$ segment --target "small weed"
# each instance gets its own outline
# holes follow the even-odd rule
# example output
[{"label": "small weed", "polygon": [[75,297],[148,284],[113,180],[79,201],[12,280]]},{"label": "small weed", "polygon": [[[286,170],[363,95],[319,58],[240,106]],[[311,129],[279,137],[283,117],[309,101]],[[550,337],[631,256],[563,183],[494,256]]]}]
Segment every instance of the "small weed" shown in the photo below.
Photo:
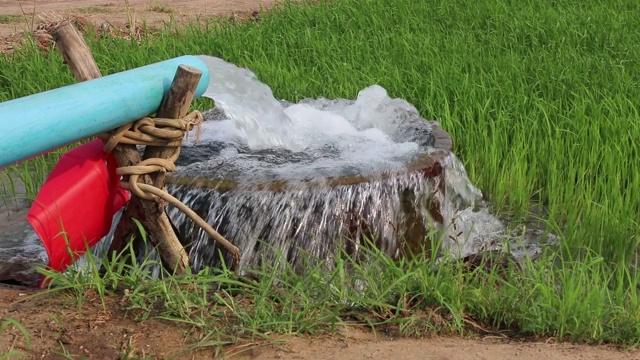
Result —
[{"label": "small weed", "polygon": [[9,210],[13,206],[17,206],[18,202],[18,196],[15,181],[13,177],[8,172],[4,171],[0,171],[0,197],[2,205]]},{"label": "small weed", "polygon": [[52,350],[51,353],[59,356],[63,359],[72,360],[80,359],[82,360],[86,360],[89,358],[86,356],[75,356],[73,355],[67,350],[62,342],[59,342],[60,348],[61,346],[61,351],[56,350]]},{"label": "small weed", "polygon": [[22,22],[23,16],[19,15],[5,14],[0,14],[0,24],[10,24]]},{"label": "small weed", "polygon": [[150,3],[149,8],[150,11],[158,12],[162,13],[171,14],[173,13],[173,9],[167,4],[165,2],[159,1],[154,1]]},{"label": "small weed", "polygon": [[77,13],[87,14],[108,13],[112,13],[116,11],[117,10],[112,7],[106,6],[88,6],[84,7],[74,8],[73,11]]},{"label": "small weed", "polygon": [[[24,326],[14,319],[10,318],[6,318],[0,325],[0,332],[6,331],[12,327],[18,329],[24,340],[26,349],[28,351],[31,345],[31,339],[28,331]],[[5,353],[0,356],[0,360],[10,359],[15,356],[20,357],[24,355],[21,351],[14,349],[14,344],[10,344]],[[4,349],[4,344],[0,344],[1,345]]]}]

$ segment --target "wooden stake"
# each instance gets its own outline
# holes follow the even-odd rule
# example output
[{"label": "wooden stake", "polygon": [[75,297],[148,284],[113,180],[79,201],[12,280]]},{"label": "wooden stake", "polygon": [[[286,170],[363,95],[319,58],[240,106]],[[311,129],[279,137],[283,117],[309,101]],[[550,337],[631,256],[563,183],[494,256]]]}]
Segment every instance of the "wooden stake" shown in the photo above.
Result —
[{"label": "wooden stake", "polygon": [[63,20],[54,30],[53,37],[63,56],[66,64],[70,67],[75,77],[76,81],[80,82],[101,77],[100,71],[93,57],[91,52],[82,36],[75,26],[67,20]]},{"label": "wooden stake", "polygon": [[[197,68],[185,65],[180,65],[177,70],[170,89],[167,95],[164,99],[157,113],[157,117],[162,118],[176,119],[181,118],[187,115],[190,107],[195,96],[195,92],[202,75],[202,72]],[[155,158],[159,158],[166,159],[173,155],[175,151],[180,151],[180,147],[175,148],[147,146],[144,155],[144,159]],[[165,181],[165,173],[158,172],[151,175],[154,186],[160,188],[164,187]]]},{"label": "wooden stake", "polygon": [[[167,203],[159,199],[151,201],[133,197],[122,217],[119,226],[116,230],[116,236],[120,244],[126,242],[124,237],[133,233],[131,227],[131,217],[142,219],[143,226],[147,232],[149,240],[155,245],[164,266],[178,275],[184,274],[189,265],[188,255],[179,240],[175,228],[166,214]],[[182,65],[178,68],[169,92],[163,100],[156,117],[171,118],[181,118],[187,114],[194,97],[197,86],[202,75],[201,70],[188,66]],[[148,146],[145,150],[144,159],[155,158],[161,158],[166,159],[174,155],[179,148],[156,147]],[[143,178],[144,182],[162,189],[165,184],[165,173],[158,172]]]},{"label": "wooden stake", "polygon": [[[134,196],[130,201],[121,217],[119,224],[116,228],[110,252],[120,252],[133,235],[139,242],[141,235],[133,221],[134,217],[140,220],[148,234],[149,240],[156,245],[164,266],[169,269],[174,270],[176,274],[184,274],[189,263],[187,254],[179,241],[172,225],[166,213],[166,203],[159,201],[144,201]],[[79,31],[69,21],[63,21],[54,32],[54,37],[67,64],[71,69],[77,82],[84,81],[101,77],[99,69],[88,47]],[[177,118],[185,115],[192,101],[201,73],[197,74],[189,67],[180,67],[172,85],[169,95],[163,101],[161,109],[168,117]],[[119,167],[130,166],[140,163],[141,159],[135,145],[127,145],[121,144],[116,146],[113,152]],[[140,178],[147,184],[153,184],[153,179],[147,175]],[[159,179],[155,176],[160,186],[164,186],[164,175]],[[163,151],[154,150],[154,152],[162,155]],[[193,79],[196,79],[193,87]],[[178,76],[183,73],[187,74]]]},{"label": "wooden stake", "polygon": [[[188,255],[177,237],[176,230],[166,213],[167,203],[161,200],[149,201],[135,197],[130,200],[130,204],[125,212],[123,220],[135,214],[139,215],[151,241],[155,245],[165,267],[171,270],[176,274],[184,274],[189,265]],[[194,97],[199,82],[202,75],[201,71],[193,67],[180,65],[177,70],[168,94],[164,99],[157,113],[157,117],[174,119],[186,116]],[[153,146],[147,146],[144,155],[144,159],[155,158],[169,159],[180,148]],[[165,184],[165,173],[157,172],[144,179],[145,183],[154,185],[156,187],[163,189]]]},{"label": "wooden stake", "polygon": [[[67,64],[71,69],[77,82],[81,82],[102,77],[101,73],[92,55],[91,51],[86,44],[81,34],[71,22],[65,20],[58,25],[54,31],[53,35],[62,54]],[[139,163],[141,160],[135,145],[118,145],[113,151],[119,166],[128,166]]]}]

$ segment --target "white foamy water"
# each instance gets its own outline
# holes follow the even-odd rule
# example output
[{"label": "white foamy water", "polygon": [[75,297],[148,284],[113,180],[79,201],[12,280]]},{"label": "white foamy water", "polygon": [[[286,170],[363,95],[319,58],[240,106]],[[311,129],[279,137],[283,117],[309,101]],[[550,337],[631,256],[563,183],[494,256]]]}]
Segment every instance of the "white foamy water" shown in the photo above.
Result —
[{"label": "white foamy water", "polygon": [[[386,90],[378,85],[374,85],[360,91],[355,100],[343,99],[307,99],[295,104],[277,101],[269,87],[258,81],[254,73],[214,57],[202,56],[210,71],[211,85],[203,96],[212,98],[218,111],[224,113],[226,119],[205,122],[200,133],[200,144],[219,142],[232,144],[236,147],[244,147],[253,152],[264,150],[282,150],[306,155],[302,161],[277,164],[260,161],[254,156],[227,150],[212,157],[211,167],[222,161],[235,161],[237,166],[245,171],[269,171],[276,177],[282,176],[299,177],[339,175],[399,170],[413,158],[430,150],[425,138],[410,137],[409,131],[419,130],[423,133],[430,133],[430,124],[420,117],[416,108],[404,100],[389,97]],[[193,145],[193,141],[186,141],[185,146]]]},{"label": "white foamy water", "polygon": [[[273,149],[283,149],[295,152],[318,150],[328,145],[335,146],[345,150],[366,148],[360,144],[388,146],[390,148],[402,147],[406,151],[416,151],[419,145],[405,139],[393,138],[404,118],[411,120],[407,113],[418,114],[417,110],[403,99],[391,99],[384,88],[374,85],[362,90],[354,101],[345,99],[333,100],[322,99],[314,100],[308,99],[296,104],[277,101],[269,87],[258,80],[253,72],[214,57],[204,56],[200,58],[208,65],[210,73],[210,88],[202,95],[214,100],[216,107],[226,114],[229,121],[205,125],[201,140],[231,140],[243,142],[252,150]],[[385,156],[385,151],[378,151],[379,156]]]},{"label": "white foamy water", "polygon": [[[203,57],[212,75],[210,88],[204,95],[214,100],[217,108],[205,114],[206,121],[201,130],[199,142],[188,141],[183,149],[184,161],[179,168],[178,175],[221,180],[233,180],[242,184],[258,179],[263,181],[284,180],[292,185],[280,192],[255,191],[242,187],[229,191],[172,186],[174,194],[200,213],[241,248],[241,268],[255,266],[265,254],[264,246],[271,246],[286,255],[289,261],[300,264],[302,252],[330,262],[340,247],[356,246],[350,250],[356,252],[366,236],[375,236],[377,246],[392,256],[398,256],[402,241],[420,243],[419,234],[406,229],[431,229],[436,221],[437,235],[444,239],[443,249],[458,257],[498,248],[506,241],[515,239],[507,234],[505,225],[481,205],[482,193],[470,181],[461,161],[452,152],[440,161],[446,175],[432,178],[406,173],[406,165],[419,156],[432,153],[435,140],[431,131],[434,123],[422,118],[414,106],[403,99],[391,98],[383,87],[373,85],[361,90],[354,99],[305,99],[295,104],[275,99],[270,88],[259,81],[253,72],[213,57]],[[192,256],[197,267],[217,263],[219,257],[215,244],[174,209],[171,214],[176,224],[193,245]],[[397,176],[384,179],[372,176],[368,182],[338,187],[300,187],[295,181],[330,178],[347,175],[372,175],[397,171]],[[523,246],[511,245],[513,255],[533,254],[540,249],[532,245],[538,238],[534,236]],[[341,242],[340,236],[348,236],[356,245]],[[260,239],[269,245],[259,245]]]},{"label": "white foamy water", "polygon": [[[204,96],[214,99],[216,108],[205,113],[199,141],[194,141],[193,132],[186,139],[175,175],[234,181],[241,184],[257,181],[285,180],[289,186],[281,191],[255,191],[240,187],[231,191],[186,186],[168,185],[169,191],[203,216],[212,225],[241,249],[241,268],[257,267],[262,259],[275,260],[268,248],[282,254],[297,267],[304,267],[306,256],[311,255],[330,263],[342,248],[357,256],[367,237],[379,248],[391,256],[398,256],[408,242],[417,245],[425,242],[424,234],[433,229],[444,241],[443,248],[458,257],[501,248],[508,240],[510,252],[517,258],[536,255],[540,250],[541,239],[543,234],[529,231],[522,237],[512,235],[503,223],[482,206],[482,193],[470,181],[461,161],[452,152],[439,160],[444,172],[430,175],[406,172],[406,165],[419,156],[433,153],[435,140],[432,130],[436,124],[421,117],[415,107],[403,99],[390,97],[385,88],[375,85],[363,89],[351,99],[305,99],[297,103],[277,100],[269,87],[258,80],[254,73],[214,57],[201,56],[209,68],[211,83]],[[190,255],[194,267],[215,266],[220,261],[217,245],[179,211],[170,207],[170,215],[185,241],[192,245]],[[41,263],[46,262],[46,253],[32,231],[27,238],[0,245],[0,263],[25,259]],[[371,181],[350,185],[308,187],[297,180],[326,179],[346,175],[366,175]],[[99,257],[110,241],[110,235],[91,251]],[[22,269],[18,269],[14,279],[23,279]],[[397,172],[391,177],[376,177],[387,172]],[[76,264],[81,267],[87,264],[83,256]]]},{"label": "white foamy water", "polygon": [[[351,100],[330,101],[325,99],[307,99],[303,104],[284,104],[282,110],[293,123],[288,125],[290,137],[303,140],[296,142],[295,146],[286,146],[292,142],[272,134],[268,138],[280,140],[269,145],[253,146],[259,141],[252,138],[261,136],[256,133],[251,134],[243,130],[243,125],[238,125],[246,118],[236,119],[224,113],[224,119],[204,122],[197,142],[190,136],[184,147],[199,146],[204,149],[197,158],[190,157],[193,152],[187,152],[177,165],[189,165],[180,169],[180,173],[195,176],[199,174],[213,179],[221,175],[228,180],[251,181],[257,172],[262,180],[306,180],[317,178],[364,174],[376,174],[403,171],[412,160],[431,151],[431,124],[418,116],[409,117],[401,109],[394,114],[415,121],[419,124],[408,129],[420,128],[427,136],[421,139],[422,145],[415,141],[401,141],[406,138],[401,132],[386,132],[369,123],[359,128],[354,125],[361,113],[369,110],[365,105]],[[206,120],[221,117],[221,113],[204,113]],[[378,86],[362,91],[367,92],[385,91]],[[218,174],[212,174],[210,169],[219,169]]]},{"label": "white foamy water", "polygon": [[210,85],[203,96],[214,99],[217,107],[223,110],[229,117],[234,119],[238,134],[242,134],[252,148],[261,148],[279,146],[292,146],[296,145],[290,134],[288,127],[292,121],[283,113],[281,104],[274,98],[271,90],[267,85],[260,83],[254,73],[247,69],[240,68],[219,58],[208,56],[199,56],[209,69]]}]

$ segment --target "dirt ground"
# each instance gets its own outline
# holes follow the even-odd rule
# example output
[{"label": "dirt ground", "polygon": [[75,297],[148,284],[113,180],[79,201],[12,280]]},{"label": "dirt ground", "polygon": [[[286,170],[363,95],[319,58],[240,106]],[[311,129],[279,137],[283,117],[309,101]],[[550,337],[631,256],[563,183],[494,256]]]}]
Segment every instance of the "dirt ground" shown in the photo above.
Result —
[{"label": "dirt ground", "polygon": [[96,28],[105,29],[125,29],[132,20],[140,27],[143,23],[151,27],[162,27],[165,22],[172,20],[180,24],[197,18],[204,19],[219,16],[234,16],[242,18],[246,18],[263,8],[269,8],[280,0],[127,0],[35,0],[30,1],[16,0],[0,0],[0,51],[10,52],[25,32],[32,32],[36,34],[48,23],[56,22],[64,18],[74,17],[83,22],[91,22]]},{"label": "dirt ground", "polygon": [[[15,319],[28,331],[31,343],[29,352],[19,327],[9,326],[0,332],[0,356],[12,350],[25,352],[27,358],[58,359],[67,358],[118,359],[123,354],[161,358],[209,359],[215,357],[211,348],[199,352],[179,355],[186,347],[183,330],[175,323],[153,319],[138,323],[122,309],[117,299],[109,299],[105,310],[97,299],[87,299],[82,310],[78,310],[70,299],[28,299],[35,289],[0,284],[0,323],[8,319]],[[496,337],[483,337],[475,339],[452,337],[433,337],[422,339],[395,339],[363,329],[341,328],[342,336],[298,337],[275,337],[267,341],[232,344],[225,349],[229,358],[242,359],[429,359],[445,360],[470,359],[631,359],[640,360],[640,350],[627,351],[613,346],[592,346],[557,343],[553,341],[523,342]],[[261,7],[271,7],[276,0],[129,0],[129,9],[123,0],[44,0],[30,1],[0,0],[0,51],[10,52],[25,32],[37,32],[41,24],[73,16],[89,21],[97,27],[125,28],[132,14],[138,25],[144,20],[151,26],[160,26],[172,17],[179,23],[192,18],[225,15],[250,16]],[[22,219],[25,212],[24,208],[9,213],[3,208],[0,232],[6,234],[14,230],[16,216]]]}]

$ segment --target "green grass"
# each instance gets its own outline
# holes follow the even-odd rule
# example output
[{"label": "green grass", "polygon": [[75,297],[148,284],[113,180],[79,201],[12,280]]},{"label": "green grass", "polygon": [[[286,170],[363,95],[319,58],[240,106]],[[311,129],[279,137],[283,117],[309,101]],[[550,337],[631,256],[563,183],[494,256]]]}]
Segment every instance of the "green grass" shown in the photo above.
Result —
[{"label": "green grass", "polygon": [[[218,347],[234,343],[241,339],[266,339],[270,333],[297,335],[313,335],[334,331],[340,326],[362,326],[407,337],[420,337],[432,334],[504,334],[510,336],[551,336],[560,339],[591,343],[615,343],[638,346],[640,337],[640,304],[638,292],[628,292],[628,283],[637,284],[640,278],[626,270],[611,274],[602,257],[589,253],[582,262],[563,261],[559,271],[550,271],[552,258],[539,262],[526,264],[521,270],[512,263],[505,267],[479,267],[469,272],[457,263],[436,267],[434,258],[393,261],[379,251],[369,251],[365,261],[357,263],[346,257],[339,257],[330,268],[320,265],[309,266],[305,275],[298,274],[291,269],[275,271],[268,265],[255,270],[250,277],[238,276],[224,269],[208,269],[182,277],[169,276],[151,281],[151,268],[158,263],[148,260],[125,265],[117,258],[102,260],[104,268],[103,275],[94,267],[72,268],[66,277],[57,273],[43,272],[52,278],[52,291],[71,291],[81,307],[86,292],[98,293],[103,298],[116,294],[127,311],[140,322],[152,317],[173,321],[185,331],[187,348]],[[89,256],[90,265],[97,262]],[[131,254],[129,247],[122,255]]]},{"label": "green grass", "polygon": [[[27,329],[26,329],[16,320],[12,318],[4,318],[0,326],[0,333],[6,331],[12,327],[17,329],[20,333],[25,342],[26,348],[29,349],[31,343],[31,339]],[[14,350],[10,350],[4,354],[0,355],[0,360],[10,359],[13,357],[22,357],[25,355],[20,351]],[[5,344],[0,343],[0,346],[4,346]]]},{"label": "green grass", "polygon": [[24,17],[20,15],[6,14],[0,14],[0,24],[11,24],[20,22],[23,18]]},{"label": "green grass", "polygon": [[111,13],[117,11],[117,10],[109,6],[87,6],[85,7],[75,8],[73,11],[77,13],[84,13],[88,14],[101,13]]},{"label": "green grass", "polygon": [[173,10],[169,5],[162,1],[157,1],[157,0],[150,3],[148,9],[151,11],[163,13],[172,14]]},{"label": "green grass", "polygon": [[[425,118],[438,120],[454,139],[454,151],[464,162],[472,181],[486,193],[496,212],[517,220],[524,219],[535,202],[548,210],[548,222],[563,238],[562,256],[553,265],[547,257],[497,290],[464,280],[444,266],[439,276],[428,272],[427,266],[411,265],[409,269],[383,266],[385,278],[376,277],[379,293],[351,294],[376,313],[393,314],[394,321],[406,321],[394,312],[398,307],[386,303],[391,293],[417,297],[423,309],[443,309],[454,329],[463,329],[466,315],[497,328],[594,341],[637,342],[638,276],[628,265],[636,261],[639,241],[640,175],[636,168],[640,157],[640,33],[629,30],[640,27],[640,3],[633,0],[617,0],[606,4],[592,0],[579,2],[487,1],[342,0],[299,5],[286,5],[258,22],[231,24],[227,21],[158,33],[140,43],[120,39],[88,37],[87,41],[104,75],[186,54],[210,54],[252,69],[260,79],[272,87],[276,97],[294,101],[305,97],[354,98],[360,89],[375,83],[414,104]],[[27,47],[11,56],[0,56],[0,100],[6,100],[74,83],[58,52],[44,53]],[[243,321],[266,316],[270,325],[243,322],[243,327],[271,331],[275,325],[298,329],[297,321],[264,306]],[[28,162],[30,169],[14,168],[17,173],[38,177],[46,173],[52,162]],[[340,306],[306,318],[326,321],[346,310]],[[311,283],[303,300],[312,301],[329,297]],[[271,274],[289,286],[295,285],[291,274]],[[196,108],[211,104],[199,99]],[[167,286],[165,281],[148,286]]]}]

